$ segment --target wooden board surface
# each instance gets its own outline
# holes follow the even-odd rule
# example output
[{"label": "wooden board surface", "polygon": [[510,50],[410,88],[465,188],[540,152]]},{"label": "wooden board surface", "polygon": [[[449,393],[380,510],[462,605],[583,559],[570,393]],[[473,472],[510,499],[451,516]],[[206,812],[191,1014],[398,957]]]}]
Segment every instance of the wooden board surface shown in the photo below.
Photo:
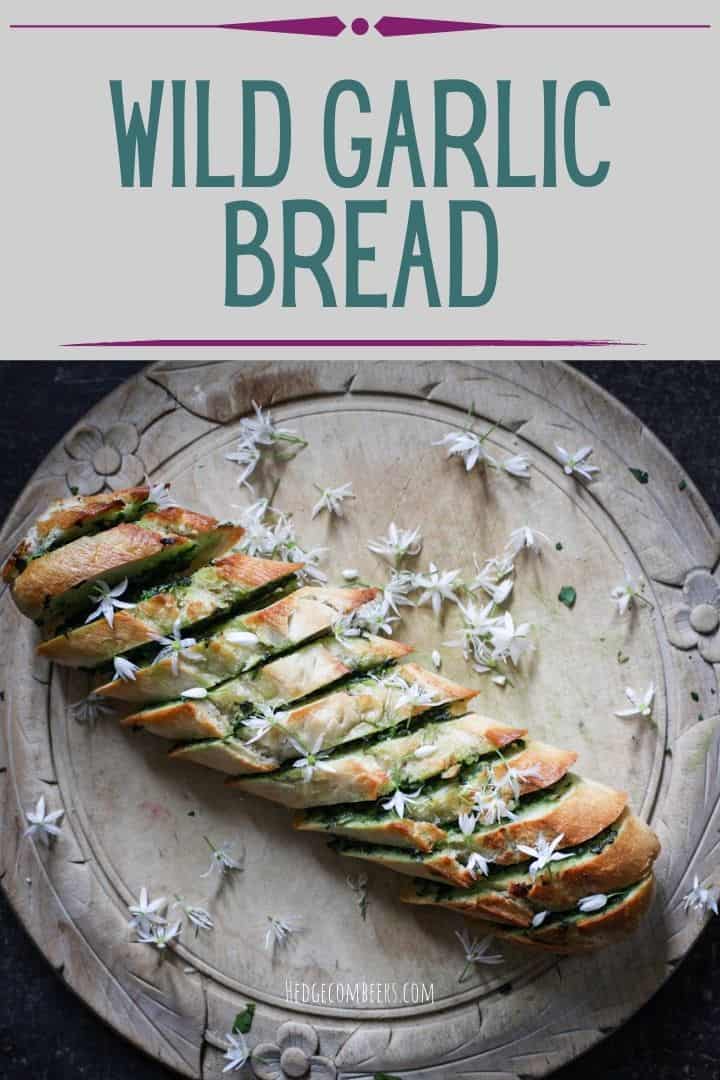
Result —
[{"label": "wooden board surface", "polygon": [[[614,1029],[653,993],[689,948],[703,925],[680,910],[694,874],[707,879],[717,865],[719,772],[716,637],[679,629],[692,603],[716,603],[720,529],[673,459],[636,418],[583,377],[562,365],[396,360],[374,351],[371,359],[155,365],[99,404],[48,457],[21,495],[2,533],[2,556],[44,504],[79,483],[88,491],[136,482],[145,474],[171,482],[179,502],[227,518],[250,498],[236,483],[237,467],[224,459],[254,398],[310,442],[294,460],[259,477],[258,494],[279,482],[275,503],[293,513],[303,542],[330,548],[323,564],[333,581],[349,565],[371,580],[383,580],[381,566],[365,545],[392,521],[422,527],[425,539],[421,561],[472,571],[472,559],[498,553],[512,528],[529,523],[550,537],[542,557],[520,564],[512,609],[515,618],[533,622],[537,652],[508,689],[470,672],[458,651],[443,647],[443,673],[478,686],[484,712],[528,725],[533,736],[579,750],[581,772],[627,790],[634,808],[653,824],[663,842],[655,904],[641,931],[624,945],[596,956],[558,960],[507,954],[503,967],[477,968],[473,979],[459,985],[462,957],[452,932],[463,924],[452,915],[403,908],[395,899],[400,879],[381,870],[370,871],[370,906],[364,923],[344,879],[350,868],[328,852],[322,837],[293,834],[281,809],[236,795],[209,771],[168,761],[162,741],[122,731],[110,720],[89,729],[68,718],[68,705],[87,692],[87,676],[50,668],[32,658],[36,630],[16,612],[6,592],[0,601],[4,695],[0,733],[0,871],[3,886],[33,937],[70,985],[109,1023],[164,1063],[189,1076],[220,1076],[225,1034],[244,1001],[259,1003],[249,1042],[276,1042],[279,1026],[290,1020],[308,1026],[300,1037],[320,1043],[312,1077],[361,1077],[381,1071],[418,1078],[543,1076]],[[162,965],[154,951],[129,941],[126,905],[144,884],[155,894],[181,894],[212,909],[216,930],[183,943]],[[480,425],[498,424],[488,443],[496,454],[525,451],[534,463],[530,483],[492,472],[468,474],[432,442],[463,422],[472,403]],[[287,1005],[286,979],[295,983],[433,985],[434,1002]],[[22,837],[25,811],[41,796],[67,812],[61,838],[49,851]],[[441,627],[424,608],[407,615],[395,636],[415,643],[419,661],[453,635],[454,612]],[[245,851],[245,871],[224,885],[200,877],[208,865],[204,834]],[[310,517],[316,488],[352,480],[358,497],[342,522]],[[589,488],[566,476],[556,461],[555,443],[573,449],[590,442],[601,473]],[[621,620],[608,596],[627,570],[644,578],[652,604]],[[616,719],[627,684],[641,690],[652,681],[657,689],[653,724]],[[290,914],[305,926],[290,948],[272,959],[263,946],[267,916]],[[575,585],[578,600],[571,612],[556,600],[561,585]],[[98,440],[116,451],[97,453]],[[649,473],[641,484],[630,469]]]}]

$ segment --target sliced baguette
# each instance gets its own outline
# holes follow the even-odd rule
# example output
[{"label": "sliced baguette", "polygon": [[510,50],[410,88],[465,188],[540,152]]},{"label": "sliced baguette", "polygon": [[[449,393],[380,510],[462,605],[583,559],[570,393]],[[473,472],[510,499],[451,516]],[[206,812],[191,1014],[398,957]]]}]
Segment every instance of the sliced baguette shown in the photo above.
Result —
[{"label": "sliced baguette", "polygon": [[538,928],[506,929],[490,923],[485,924],[488,930],[500,939],[521,947],[568,955],[588,952],[617,943],[635,930],[651,904],[654,891],[654,876],[650,874],[636,884],[609,896],[607,905],[599,912],[585,915],[577,910],[551,916]]},{"label": "sliced baguette", "polygon": [[550,787],[562,778],[575,762],[577,754],[532,741],[521,745],[513,752],[511,748],[501,757],[464,768],[456,779],[435,781],[426,786],[418,797],[406,805],[404,817],[378,807],[339,806],[302,812],[295,816],[294,825],[298,830],[330,833],[363,843],[388,845],[427,851],[447,839],[447,825],[455,823],[459,815],[471,811],[475,792],[491,778],[500,783],[510,768],[526,774],[518,780],[520,797]]},{"label": "sliced baguette", "polygon": [[[98,695],[133,702],[167,701],[176,698],[185,690],[195,687],[209,689],[223,681],[255,667],[275,655],[329,631],[337,619],[368,602],[376,596],[378,590],[367,588],[341,588],[308,586],[297,590],[259,611],[239,615],[226,622],[194,649],[197,658],[179,657],[176,667],[167,659],[143,668],[135,673],[135,679],[126,681],[117,679],[96,689]],[[238,634],[246,639],[238,641]]]},{"label": "sliced baguette", "polygon": [[[524,730],[503,725],[476,714],[469,714],[463,717],[428,723],[407,735],[376,740],[364,749],[332,754],[318,763],[311,773],[299,766],[291,766],[273,774],[236,778],[229,782],[242,789],[290,807],[320,806],[341,802],[366,801],[389,795],[397,789],[413,787],[459,763],[474,760],[522,737]],[[417,756],[424,748],[430,751],[427,755]]]},{"label": "sliced baguette", "polygon": [[[401,701],[402,689],[390,685],[383,679],[371,678],[355,680],[338,690],[290,710],[278,718],[279,723],[258,740],[256,730],[239,725],[229,749],[226,771],[234,776],[273,771],[284,762],[298,757],[297,745],[321,747],[325,751],[351,741],[374,737],[401,724],[442,711],[444,717],[465,712],[467,700],[477,692],[449,681],[414,664],[404,664],[395,671],[406,683],[433,690],[433,700],[421,706]],[[204,747],[192,745],[175,749],[170,755],[205,763]],[[197,710],[201,731],[206,729],[207,714]],[[191,732],[192,718],[187,709],[183,721]],[[216,746],[213,752],[213,762],[220,761],[222,750]],[[197,739],[203,736],[196,733],[187,737]],[[151,730],[160,733],[157,723]]]},{"label": "sliced baguette", "polygon": [[49,551],[82,536],[98,532],[121,522],[134,521],[146,507],[150,489],[146,484],[135,487],[88,496],[75,495],[53,502],[39,517],[8,558],[3,568],[2,577],[7,584],[12,584],[23,571],[29,562]]},{"label": "sliced baguette", "polygon": [[46,626],[55,627],[89,607],[94,586],[101,580],[112,586],[125,578],[146,580],[159,574],[194,569],[223,554],[241,538],[243,531],[239,526],[218,523],[216,519],[176,507],[148,513],[133,523],[123,523],[103,532],[78,538],[31,561],[11,586],[13,598],[23,613]]},{"label": "sliced baguette", "polygon": [[575,847],[600,833],[618,819],[628,801],[625,794],[570,774],[548,791],[539,794],[518,807],[518,820],[479,829],[466,838],[459,830],[446,831],[442,841],[428,854],[418,851],[410,852],[376,844],[363,844],[338,838],[333,847],[342,854],[370,861],[412,876],[447,881],[465,888],[472,886],[477,878],[466,866],[473,851],[501,867],[527,861],[528,856],[518,849],[518,843],[534,848],[540,837],[550,840],[562,833],[561,851]]},{"label": "sliced baguette", "polygon": [[571,857],[556,863],[533,878],[523,869],[505,869],[491,872],[467,889],[419,881],[409,884],[399,896],[403,902],[415,905],[428,905],[455,910],[467,917],[488,919],[526,927],[531,926],[533,917],[540,911],[562,911],[575,908],[580,900],[591,895],[616,893],[637,882],[649,873],[660,849],[658,839],[648,826],[626,809],[610,827],[578,847],[573,848]]},{"label": "sliced baguette", "polygon": [[[196,626],[230,611],[250,598],[290,580],[302,564],[261,559],[238,553],[233,553],[197,570],[188,577],[155,592],[128,609],[115,612],[112,628],[102,619],[77,627],[40,644],[37,651],[39,655],[60,664],[90,668],[103,664],[113,657],[148,644],[170,634],[176,624],[182,629]],[[203,657],[198,653],[197,665],[201,663]],[[172,673],[172,661],[167,661]]]},{"label": "sliced baguette", "polygon": [[149,708],[123,718],[122,725],[129,727],[141,727],[154,734],[177,741],[201,737],[223,737],[230,734],[245,711],[262,704],[277,708],[284,706],[357,673],[387,664],[407,654],[411,648],[388,639],[370,636],[340,641],[333,637],[310,643],[261,667],[222,684],[199,701],[178,700]]}]

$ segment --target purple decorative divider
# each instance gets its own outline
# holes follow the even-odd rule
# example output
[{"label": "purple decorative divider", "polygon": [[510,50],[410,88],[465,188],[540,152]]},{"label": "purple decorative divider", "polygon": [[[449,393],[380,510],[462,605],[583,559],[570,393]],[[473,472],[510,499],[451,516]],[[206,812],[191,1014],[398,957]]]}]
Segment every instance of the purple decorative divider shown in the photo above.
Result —
[{"label": "purple decorative divider", "polygon": [[[679,23],[675,24],[635,23],[613,24],[585,24],[581,23],[533,24],[477,22],[392,16],[383,16],[374,24],[374,29],[385,38],[468,31],[501,30],[702,30],[711,28],[710,24]],[[339,37],[348,26],[339,16],[313,17],[231,23],[201,24],[10,24],[10,29],[23,30],[231,30],[276,33],[323,37]],[[366,18],[353,18],[351,25],[352,32],[359,36],[365,35],[371,27]]]}]

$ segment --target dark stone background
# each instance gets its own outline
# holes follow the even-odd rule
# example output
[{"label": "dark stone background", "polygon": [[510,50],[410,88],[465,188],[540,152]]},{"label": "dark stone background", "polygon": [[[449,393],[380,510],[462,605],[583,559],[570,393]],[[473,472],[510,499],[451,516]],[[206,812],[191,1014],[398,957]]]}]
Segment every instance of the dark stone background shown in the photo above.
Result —
[{"label": "dark stone background", "polygon": [[[103,1025],[63,984],[24,933],[0,891],[0,1078],[7,1080],[66,1080],[87,1076],[93,1080],[156,1080],[169,1074]],[[651,1076],[660,1080],[720,1080],[720,918],[708,927],[676,975],[632,1020],[585,1056],[554,1074],[556,1080],[634,1080]],[[581,362],[575,365],[621,400],[659,436],[694,480],[720,519],[720,471],[718,467],[718,415],[720,411],[720,363],[615,362]],[[6,463],[0,476],[0,510],[5,514],[29,477],[56,441],[100,398],[143,366],[137,363],[98,362],[90,363],[0,363],[0,394],[4,415],[0,439],[0,459]]]}]

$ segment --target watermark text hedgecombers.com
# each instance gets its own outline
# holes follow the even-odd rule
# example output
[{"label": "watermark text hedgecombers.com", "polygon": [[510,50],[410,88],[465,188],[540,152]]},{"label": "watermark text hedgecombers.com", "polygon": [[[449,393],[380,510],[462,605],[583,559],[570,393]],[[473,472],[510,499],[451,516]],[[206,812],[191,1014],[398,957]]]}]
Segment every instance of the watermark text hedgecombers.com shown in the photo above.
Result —
[{"label": "watermark text hedgecombers.com", "polygon": [[395,983],[369,982],[343,983],[338,982],[320,983],[304,983],[285,980],[285,998],[289,1004],[317,1004],[335,1006],[358,1005],[382,1006],[396,1004],[416,1005],[434,1003],[434,985],[414,982]]}]

